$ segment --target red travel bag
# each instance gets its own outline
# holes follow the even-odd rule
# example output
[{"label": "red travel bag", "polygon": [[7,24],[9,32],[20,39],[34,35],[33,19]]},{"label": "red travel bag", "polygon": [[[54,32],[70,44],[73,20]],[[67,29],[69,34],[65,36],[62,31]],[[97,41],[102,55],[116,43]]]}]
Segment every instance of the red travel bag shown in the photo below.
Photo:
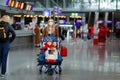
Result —
[{"label": "red travel bag", "polygon": [[60,53],[61,51],[61,56],[64,57],[68,56],[67,55],[67,48],[65,46],[61,46],[61,50]]}]

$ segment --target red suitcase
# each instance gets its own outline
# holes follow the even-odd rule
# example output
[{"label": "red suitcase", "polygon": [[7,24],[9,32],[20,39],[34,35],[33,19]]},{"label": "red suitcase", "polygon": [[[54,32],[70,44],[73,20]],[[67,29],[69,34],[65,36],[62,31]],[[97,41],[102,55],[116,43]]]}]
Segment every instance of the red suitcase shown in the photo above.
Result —
[{"label": "red suitcase", "polygon": [[98,44],[98,39],[93,39],[93,44],[96,45]]},{"label": "red suitcase", "polygon": [[66,57],[67,55],[67,48],[65,46],[61,46],[61,55],[62,57]]}]

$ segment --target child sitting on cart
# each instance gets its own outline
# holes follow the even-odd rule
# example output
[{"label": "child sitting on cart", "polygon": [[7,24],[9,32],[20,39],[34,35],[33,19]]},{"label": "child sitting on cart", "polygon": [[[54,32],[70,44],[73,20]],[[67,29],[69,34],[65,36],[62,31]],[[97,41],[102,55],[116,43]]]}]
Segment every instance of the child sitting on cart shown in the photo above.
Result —
[{"label": "child sitting on cart", "polygon": [[54,42],[50,39],[44,44],[44,48],[48,49],[45,51],[45,58],[47,62],[56,62],[56,61],[58,58],[58,53],[57,46],[56,42]]}]

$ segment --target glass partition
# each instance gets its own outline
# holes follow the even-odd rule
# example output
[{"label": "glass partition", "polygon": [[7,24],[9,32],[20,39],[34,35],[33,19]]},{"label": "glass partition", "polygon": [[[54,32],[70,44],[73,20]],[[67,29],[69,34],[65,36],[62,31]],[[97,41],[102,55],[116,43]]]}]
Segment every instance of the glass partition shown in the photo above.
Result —
[{"label": "glass partition", "polygon": [[119,11],[120,7],[120,0],[116,0],[116,4],[118,4],[116,6]]},{"label": "glass partition", "polygon": [[54,6],[58,6],[63,8],[63,0],[47,0],[48,2],[48,7],[50,8],[54,8]]},{"label": "glass partition", "polygon": [[46,0],[40,0],[40,2],[42,6],[42,7],[46,7]]},{"label": "glass partition", "polygon": [[87,9],[86,10],[92,9],[97,10],[98,10],[99,1],[97,0],[72,0],[68,1],[66,0],[66,8],[73,8],[83,10]]},{"label": "glass partition", "polygon": [[77,9],[75,10],[85,11],[83,10],[87,11],[89,10],[90,11],[97,11],[95,10],[100,11],[104,11],[109,10],[107,11],[111,10],[115,10],[120,9],[120,5],[119,7],[120,3],[120,0],[42,0],[40,1],[39,1],[42,6],[45,6],[45,8],[54,8],[54,6],[59,6],[57,7],[66,8],[64,9],[68,8],[68,10],[75,9],[73,10]]},{"label": "glass partition", "polygon": [[110,11],[115,10],[113,11],[118,10],[120,9],[120,0],[35,0],[37,1],[33,0],[17,0],[25,3],[29,3],[34,5],[34,8],[37,8],[39,12],[39,8],[54,8],[55,6],[63,8],[64,10],[68,9],[66,10],[72,10],[87,11],[108,11],[112,10]]},{"label": "glass partition", "polygon": [[116,10],[116,0],[100,0],[100,10]]}]

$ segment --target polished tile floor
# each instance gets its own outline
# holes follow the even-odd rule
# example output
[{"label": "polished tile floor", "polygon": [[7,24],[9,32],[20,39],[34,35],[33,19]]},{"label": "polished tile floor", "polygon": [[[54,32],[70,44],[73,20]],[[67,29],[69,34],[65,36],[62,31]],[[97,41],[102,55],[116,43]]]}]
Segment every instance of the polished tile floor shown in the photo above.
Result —
[{"label": "polished tile floor", "polygon": [[92,40],[87,40],[77,39],[76,41],[70,40],[65,40],[62,44],[68,48],[68,56],[63,58],[64,59],[62,65],[62,73],[61,75],[57,74],[50,76],[43,73],[44,74],[39,74],[39,67],[37,66],[36,55],[38,52],[39,54],[39,48],[28,48],[15,50],[11,50],[9,54],[8,63],[7,75],[5,79],[0,78],[0,80],[120,80],[120,39],[107,40],[107,43],[104,45],[98,44],[100,45],[94,45],[92,44]]}]

